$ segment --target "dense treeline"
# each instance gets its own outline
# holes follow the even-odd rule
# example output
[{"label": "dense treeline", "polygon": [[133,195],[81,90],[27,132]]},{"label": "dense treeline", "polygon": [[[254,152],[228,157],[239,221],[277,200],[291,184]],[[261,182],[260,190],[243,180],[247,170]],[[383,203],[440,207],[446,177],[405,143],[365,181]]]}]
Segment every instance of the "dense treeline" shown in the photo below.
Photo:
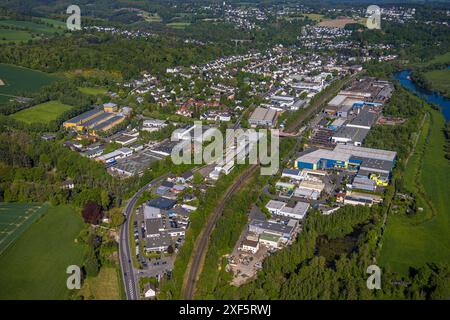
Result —
[{"label": "dense treeline", "polygon": [[[0,197],[2,201],[13,202],[41,202],[50,201],[54,204],[71,202],[78,206],[82,206],[86,201],[91,200],[105,204],[105,208],[109,206],[104,199],[114,195],[119,195],[123,187],[110,176],[106,172],[102,165],[82,157],[78,154],[57,143],[44,141],[37,136],[33,136],[24,132],[13,131],[0,133],[0,161],[2,174],[0,176]],[[75,188],[71,190],[63,189],[63,182],[67,179],[73,180]]]},{"label": "dense treeline", "polygon": [[396,49],[399,54],[401,59],[407,59],[410,63],[421,62],[444,52],[449,51],[450,47],[450,34],[447,27],[443,25],[432,25],[417,23],[408,23],[400,24],[387,22],[383,22],[382,30],[373,30],[365,29],[361,32],[354,32],[352,35],[353,39],[359,41],[364,45],[376,44],[377,43],[390,44]]},{"label": "dense treeline", "polygon": [[[80,207],[90,200],[102,205],[105,209],[121,205],[122,201],[132,195],[139,187],[164,174],[170,172],[180,174],[192,167],[188,165],[174,165],[170,158],[152,163],[141,177],[133,177],[123,180],[117,179],[108,174],[103,164],[96,162],[68,149],[60,141],[50,142],[41,139],[39,134],[30,133],[10,128],[9,123],[2,127],[0,121],[0,201],[13,202],[42,202],[49,201],[53,204],[70,203]],[[63,182],[69,179],[73,181],[75,186],[73,190],[63,189]]]},{"label": "dense treeline", "polygon": [[424,113],[424,101],[412,94],[398,84],[396,88],[391,98],[383,110],[383,114],[387,116],[406,118],[404,123],[391,126],[383,125],[377,125],[372,128],[366,138],[364,144],[368,147],[392,150],[397,152],[399,162],[407,156],[411,150],[415,135],[420,124],[421,119],[420,115]]},{"label": "dense treeline", "polygon": [[[330,216],[324,216],[317,212],[309,215],[304,222],[304,228],[298,240],[285,249],[278,251],[266,259],[256,279],[238,288],[230,286],[227,282],[230,275],[222,271],[219,283],[211,294],[214,298],[225,299],[283,299],[287,300],[306,299],[413,299],[444,299],[449,297],[450,279],[450,269],[446,266],[430,264],[416,270],[411,269],[409,277],[403,278],[391,273],[388,269],[383,271],[381,290],[369,290],[365,284],[368,277],[366,270],[368,266],[374,264],[373,258],[377,248],[378,233],[384,208],[376,206],[372,208],[362,207],[345,207]],[[326,236],[331,243],[352,231],[358,231],[356,249],[348,253],[343,252],[332,260],[328,260],[319,254],[318,236]]]}]

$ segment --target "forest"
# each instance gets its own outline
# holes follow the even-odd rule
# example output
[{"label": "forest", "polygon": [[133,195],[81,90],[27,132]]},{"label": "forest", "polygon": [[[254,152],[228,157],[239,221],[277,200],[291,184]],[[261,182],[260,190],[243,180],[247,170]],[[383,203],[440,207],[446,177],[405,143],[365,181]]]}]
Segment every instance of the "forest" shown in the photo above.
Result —
[{"label": "forest", "polygon": [[18,65],[50,73],[80,69],[97,69],[120,72],[125,79],[136,77],[144,70],[157,75],[163,73],[169,67],[204,63],[217,57],[232,52],[233,48],[231,42],[228,46],[222,45],[212,45],[202,46],[184,43],[182,40],[158,37],[153,39],[130,39],[103,33],[93,33],[81,32],[68,37],[57,37],[31,44],[33,45],[23,44],[0,46],[0,62]]}]

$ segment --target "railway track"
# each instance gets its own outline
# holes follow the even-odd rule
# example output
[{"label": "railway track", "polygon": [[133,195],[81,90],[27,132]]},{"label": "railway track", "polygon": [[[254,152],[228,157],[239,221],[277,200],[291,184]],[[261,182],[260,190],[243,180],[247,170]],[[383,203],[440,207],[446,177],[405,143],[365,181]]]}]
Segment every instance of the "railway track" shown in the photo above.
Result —
[{"label": "railway track", "polygon": [[208,219],[206,226],[203,229],[196,241],[191,259],[188,265],[187,275],[183,284],[182,293],[183,300],[192,300],[195,290],[197,278],[201,271],[203,266],[207,250],[209,239],[216,223],[218,220],[224,208],[226,203],[230,198],[255,171],[260,166],[256,164],[250,166],[227,190],[218,205]]}]

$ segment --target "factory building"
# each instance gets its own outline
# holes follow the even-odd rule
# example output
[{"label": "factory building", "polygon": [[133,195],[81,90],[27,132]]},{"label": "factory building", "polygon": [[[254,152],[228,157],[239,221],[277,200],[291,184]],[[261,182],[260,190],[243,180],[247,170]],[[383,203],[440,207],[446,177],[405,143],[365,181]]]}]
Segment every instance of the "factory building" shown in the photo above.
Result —
[{"label": "factory building", "polygon": [[114,113],[117,112],[117,106],[113,103],[105,104],[103,108],[96,108],[92,110],[88,111],[65,122],[63,124],[64,127],[74,129],[78,131],[86,130],[95,135],[96,134],[107,131],[124,121],[125,117],[121,115]]},{"label": "factory building", "polygon": [[104,112],[101,108],[96,108],[94,109],[86,112],[71,119],[64,122],[63,125],[66,128],[73,128],[77,127],[82,126],[82,124],[86,122],[103,113]]},{"label": "factory building", "polygon": [[360,147],[349,145],[337,145],[333,150],[329,150],[314,148],[308,150],[302,153],[295,163],[296,168],[301,169],[310,169],[314,170],[321,169],[332,169],[339,168],[353,170],[358,170],[358,174],[362,177],[368,176],[375,180],[380,180],[380,183],[384,183],[389,180],[390,173],[394,165],[396,157],[396,152],[384,150]]},{"label": "factory building", "polygon": [[275,110],[258,107],[255,110],[252,114],[249,119],[249,123],[253,126],[274,126],[276,121],[277,116],[277,112]]},{"label": "factory building", "polygon": [[340,127],[336,132],[336,133],[332,135],[331,139],[333,143],[353,144],[353,145],[357,146],[361,146],[364,140],[369,132],[369,129],[356,127],[344,126],[345,127]]}]

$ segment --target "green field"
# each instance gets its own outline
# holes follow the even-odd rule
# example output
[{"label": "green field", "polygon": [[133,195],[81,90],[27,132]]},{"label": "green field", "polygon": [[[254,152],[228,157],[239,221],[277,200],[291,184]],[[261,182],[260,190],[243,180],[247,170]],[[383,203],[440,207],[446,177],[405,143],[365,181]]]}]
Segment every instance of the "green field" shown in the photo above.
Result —
[{"label": "green field", "polygon": [[450,263],[450,208],[447,203],[450,192],[450,162],[444,158],[444,148],[445,140],[442,130],[445,122],[439,111],[431,110],[431,119],[428,119],[424,126],[414,154],[410,159],[406,168],[404,180],[405,187],[416,195],[417,205],[423,208],[423,212],[411,217],[400,215],[390,214],[381,251],[380,264],[384,266],[389,266],[391,270],[406,275],[409,266],[418,267],[430,262]]},{"label": "green field", "polygon": [[0,255],[22,235],[32,223],[38,219],[48,209],[48,205],[20,203],[0,203]]},{"label": "green field", "polygon": [[316,14],[312,13],[311,14],[307,14],[303,15],[314,21],[319,22],[323,20],[324,16],[320,14]]},{"label": "green field", "polygon": [[69,297],[69,291],[66,287],[67,274],[66,270],[69,265],[82,265],[85,248],[73,242],[84,225],[80,215],[68,206],[50,207],[46,214],[36,222],[11,246],[0,256],[0,299],[65,299]]},{"label": "green field", "polygon": [[45,24],[32,21],[6,20],[0,20],[0,43],[10,43],[25,42],[32,39],[38,39],[41,37],[38,35],[50,35],[55,33],[59,31],[64,31],[65,25],[63,22],[51,19],[45,19],[41,19],[41,21],[46,23]]},{"label": "green field", "polygon": [[57,20],[52,20],[51,24],[53,24],[53,26],[49,26],[45,24],[38,23],[31,21],[8,20],[0,20],[0,27],[4,27],[19,28],[25,31],[29,31],[35,33],[45,33],[49,34],[54,33],[60,30],[62,30],[62,26],[58,27],[55,27],[56,21]]},{"label": "green field", "polygon": [[436,56],[432,59],[425,62],[419,63],[414,64],[413,67],[427,67],[438,63],[441,64],[450,64],[450,52],[447,52],[447,53],[440,55]]},{"label": "green field", "polygon": [[172,23],[168,23],[167,26],[175,29],[183,29],[189,26],[192,23],[186,22],[170,22]]},{"label": "green field", "polygon": [[450,69],[440,69],[442,70],[437,70],[429,71],[424,73],[425,79],[430,83],[432,91],[437,91],[448,97],[450,97]]},{"label": "green field", "polygon": [[54,28],[60,29],[64,29],[67,28],[66,22],[65,22],[58,20],[47,18],[41,18],[42,21],[49,24],[52,24]]},{"label": "green field", "polygon": [[0,86],[0,97],[15,96],[26,96],[30,93],[38,91],[42,87],[50,84],[58,78],[46,73],[30,69],[12,65],[0,63],[0,78],[5,84]]},{"label": "green field", "polygon": [[106,93],[107,91],[107,89],[99,87],[80,87],[79,90],[83,93],[91,95],[102,95]]},{"label": "green field", "polygon": [[29,124],[34,123],[47,123],[58,118],[62,114],[67,111],[73,107],[64,104],[58,101],[51,101],[49,102],[43,103],[20,111],[11,115],[11,117],[17,120],[22,121]]},{"label": "green field", "polygon": [[2,28],[0,26],[0,44],[14,42],[14,43],[21,42],[25,42],[32,39],[32,35],[29,32],[20,30],[14,30]]}]

